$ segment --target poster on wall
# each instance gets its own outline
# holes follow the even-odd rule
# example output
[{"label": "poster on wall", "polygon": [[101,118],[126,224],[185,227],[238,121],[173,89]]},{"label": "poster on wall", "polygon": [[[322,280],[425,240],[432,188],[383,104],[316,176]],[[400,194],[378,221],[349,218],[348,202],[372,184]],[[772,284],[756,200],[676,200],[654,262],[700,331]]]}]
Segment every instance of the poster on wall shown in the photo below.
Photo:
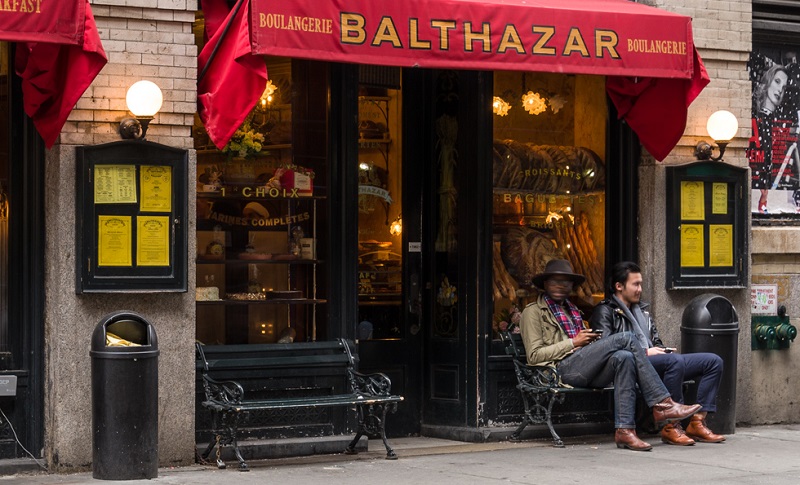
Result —
[{"label": "poster on wall", "polygon": [[752,86],[752,131],[747,150],[747,155],[751,171],[751,213],[756,214],[800,214],[800,153],[798,149],[798,119],[800,115],[800,66],[797,54],[800,50],[799,48],[768,48],[756,47],[750,56],[747,67]]}]

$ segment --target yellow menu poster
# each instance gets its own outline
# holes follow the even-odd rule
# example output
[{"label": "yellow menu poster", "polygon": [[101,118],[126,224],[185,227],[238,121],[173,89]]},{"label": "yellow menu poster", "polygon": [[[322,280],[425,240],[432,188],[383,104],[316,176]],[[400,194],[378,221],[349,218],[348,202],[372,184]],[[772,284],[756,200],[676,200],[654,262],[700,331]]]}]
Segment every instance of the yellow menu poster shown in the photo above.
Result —
[{"label": "yellow menu poster", "polygon": [[137,203],[136,190],[136,167],[133,165],[95,165],[94,170],[94,204],[102,204]]},{"label": "yellow menu poster", "polygon": [[170,224],[168,216],[137,216],[137,266],[169,266],[169,234]]},{"label": "yellow menu poster", "polygon": [[171,191],[172,179],[171,167],[167,166],[140,166],[140,200],[140,212],[171,212]]},{"label": "yellow menu poster", "polygon": [[131,216],[101,215],[98,218],[98,266],[123,266],[128,267],[132,266],[132,239]]},{"label": "yellow menu poster", "polygon": [[712,213],[725,215],[728,211],[728,183],[712,183]]},{"label": "yellow menu poster", "polygon": [[681,224],[681,234],[680,251],[681,249],[680,264],[681,267],[704,267],[704,245],[703,224]]},{"label": "yellow menu poster", "polygon": [[705,220],[704,207],[704,182],[698,181],[681,181],[681,220]]},{"label": "yellow menu poster", "polygon": [[733,267],[733,224],[713,224],[709,226],[709,266],[714,267]]}]

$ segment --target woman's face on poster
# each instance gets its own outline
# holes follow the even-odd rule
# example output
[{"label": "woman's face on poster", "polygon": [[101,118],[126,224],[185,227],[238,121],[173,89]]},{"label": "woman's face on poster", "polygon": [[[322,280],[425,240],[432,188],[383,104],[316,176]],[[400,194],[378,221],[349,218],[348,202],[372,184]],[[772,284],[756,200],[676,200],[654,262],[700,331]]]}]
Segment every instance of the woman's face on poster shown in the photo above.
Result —
[{"label": "woman's face on poster", "polygon": [[768,87],[766,101],[767,107],[774,110],[781,104],[784,95],[785,89],[788,79],[786,72],[778,71]]}]

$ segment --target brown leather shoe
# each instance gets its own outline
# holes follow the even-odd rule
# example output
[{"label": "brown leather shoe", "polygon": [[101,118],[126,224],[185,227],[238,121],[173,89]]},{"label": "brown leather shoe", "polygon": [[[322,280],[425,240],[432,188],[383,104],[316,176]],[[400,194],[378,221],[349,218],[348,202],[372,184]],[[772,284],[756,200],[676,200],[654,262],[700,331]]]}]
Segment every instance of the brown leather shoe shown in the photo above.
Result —
[{"label": "brown leather shoe", "polygon": [[686,435],[680,423],[666,424],[660,433],[662,442],[672,445],[683,446],[688,446],[696,444],[694,440]]},{"label": "brown leather shoe", "polygon": [[725,441],[726,438],[722,435],[715,434],[706,426],[705,421],[706,413],[702,412],[694,415],[686,429],[686,434],[698,442],[711,443],[719,443]]},{"label": "brown leather shoe", "polygon": [[617,428],[615,434],[615,443],[618,448],[627,448],[636,451],[649,451],[653,448],[650,444],[639,439],[634,429]]},{"label": "brown leather shoe", "polygon": [[653,406],[653,414],[656,425],[660,427],[668,423],[682,420],[697,413],[703,407],[698,404],[689,406],[677,403],[669,397]]}]

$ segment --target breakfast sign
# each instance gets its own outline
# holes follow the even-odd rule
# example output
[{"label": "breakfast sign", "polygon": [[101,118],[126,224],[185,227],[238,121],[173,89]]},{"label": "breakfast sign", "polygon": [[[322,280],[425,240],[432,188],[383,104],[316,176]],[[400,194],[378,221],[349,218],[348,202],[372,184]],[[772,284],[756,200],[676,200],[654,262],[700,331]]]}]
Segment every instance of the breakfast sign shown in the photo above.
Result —
[{"label": "breakfast sign", "polygon": [[64,44],[80,44],[83,39],[87,0],[0,0],[0,40],[15,41],[44,42]]},{"label": "breakfast sign", "polygon": [[624,0],[488,0],[329,0],[325,1],[269,0],[251,0],[250,16],[251,46],[254,54],[272,55],[408,67],[502,70],[529,70],[615,76],[634,76],[687,79],[692,77],[695,53],[690,18]]}]

